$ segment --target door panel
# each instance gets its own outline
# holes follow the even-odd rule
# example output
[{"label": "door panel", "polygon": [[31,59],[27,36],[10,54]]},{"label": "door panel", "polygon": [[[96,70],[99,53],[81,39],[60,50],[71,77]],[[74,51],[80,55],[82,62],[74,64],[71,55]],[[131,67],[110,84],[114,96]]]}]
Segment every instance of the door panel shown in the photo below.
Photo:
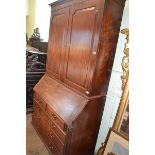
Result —
[{"label": "door panel", "polygon": [[[72,20],[72,26],[70,39],[70,46],[68,60],[68,64],[67,69],[66,78],[84,87],[85,85],[86,78],[88,65],[89,56],[91,48],[91,44],[93,35],[94,24],[95,18],[94,7],[92,7],[90,11],[89,9],[88,12],[86,9],[78,10],[74,13]],[[87,20],[88,20],[86,24],[86,22],[83,22]]]},{"label": "door panel", "polygon": [[97,21],[98,15],[98,11],[97,6],[94,1],[91,1],[91,0],[84,3],[75,5],[75,7],[71,8],[70,12],[69,29],[69,36],[68,43],[69,45],[66,57],[65,77],[65,81],[66,83],[76,87],[76,88],[79,87],[82,91],[86,91],[88,83],[88,79],[89,74],[88,72],[90,59],[93,52],[94,42],[95,34],[96,36],[95,30],[98,20]]},{"label": "door panel", "polygon": [[62,9],[58,11],[56,11],[54,12],[51,17],[50,29],[49,38],[48,47],[47,64],[47,68],[46,68],[48,73],[50,73],[55,76],[55,77],[60,78],[61,70],[62,72],[61,68],[63,61],[63,52],[65,52],[65,41],[67,33],[67,26],[68,22],[67,20],[69,11],[66,9]]}]

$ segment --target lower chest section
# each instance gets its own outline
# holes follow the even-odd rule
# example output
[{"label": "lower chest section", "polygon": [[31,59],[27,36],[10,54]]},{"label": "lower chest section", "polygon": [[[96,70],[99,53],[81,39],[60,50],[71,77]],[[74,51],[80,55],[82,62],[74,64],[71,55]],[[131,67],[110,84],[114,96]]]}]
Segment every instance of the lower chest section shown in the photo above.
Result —
[{"label": "lower chest section", "polygon": [[63,155],[65,154],[67,139],[67,134],[64,128],[62,127],[61,122],[58,117],[54,115],[54,113],[50,112],[53,114],[51,115],[48,113],[47,112],[44,106],[44,105],[39,104],[38,102],[34,101],[33,105],[34,107],[34,109],[32,117],[32,122],[40,137],[48,149],[51,154],[54,155]]}]

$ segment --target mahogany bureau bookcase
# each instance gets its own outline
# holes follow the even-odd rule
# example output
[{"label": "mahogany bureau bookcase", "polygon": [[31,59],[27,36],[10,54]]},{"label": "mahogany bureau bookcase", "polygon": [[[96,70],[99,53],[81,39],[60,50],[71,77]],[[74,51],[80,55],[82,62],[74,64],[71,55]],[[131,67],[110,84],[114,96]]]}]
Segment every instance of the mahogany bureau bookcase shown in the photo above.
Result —
[{"label": "mahogany bureau bookcase", "polygon": [[125,1],[123,0],[59,0],[49,5],[51,6],[51,14],[49,36],[47,56],[46,71],[45,75],[41,79],[34,88],[34,96],[33,103],[34,109],[32,119],[33,124],[38,133],[52,155],[93,155],[101,120],[102,115],[109,81],[114,58],[120,27]]}]

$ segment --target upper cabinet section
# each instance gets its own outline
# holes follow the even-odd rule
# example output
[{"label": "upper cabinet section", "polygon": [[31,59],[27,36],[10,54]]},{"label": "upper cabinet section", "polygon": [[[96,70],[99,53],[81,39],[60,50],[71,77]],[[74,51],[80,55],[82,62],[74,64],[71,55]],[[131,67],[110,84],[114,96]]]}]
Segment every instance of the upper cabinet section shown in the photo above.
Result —
[{"label": "upper cabinet section", "polygon": [[121,21],[123,9],[122,0],[59,0],[51,5],[51,21],[49,39],[48,48],[47,65],[47,73],[51,76],[59,80],[66,85],[74,89],[83,94],[88,96],[99,95],[106,95],[108,85],[117,43]]},{"label": "upper cabinet section", "polygon": [[57,78],[61,79],[60,78],[60,75],[62,70],[63,64],[63,56],[66,49],[65,50],[66,45],[65,40],[66,42],[67,32],[68,16],[69,10],[67,9],[60,9],[62,10],[55,11],[51,16],[50,28],[49,37],[48,48],[47,65],[47,72],[48,72]]}]

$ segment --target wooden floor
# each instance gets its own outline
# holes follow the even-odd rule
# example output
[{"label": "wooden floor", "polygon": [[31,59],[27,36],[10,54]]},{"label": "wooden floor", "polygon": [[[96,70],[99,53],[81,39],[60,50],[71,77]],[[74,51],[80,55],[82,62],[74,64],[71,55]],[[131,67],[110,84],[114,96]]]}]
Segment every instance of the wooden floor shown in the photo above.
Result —
[{"label": "wooden floor", "polygon": [[46,148],[37,134],[31,123],[32,118],[32,114],[27,114],[26,119],[27,119],[26,122],[26,155],[49,155],[49,154]]}]

